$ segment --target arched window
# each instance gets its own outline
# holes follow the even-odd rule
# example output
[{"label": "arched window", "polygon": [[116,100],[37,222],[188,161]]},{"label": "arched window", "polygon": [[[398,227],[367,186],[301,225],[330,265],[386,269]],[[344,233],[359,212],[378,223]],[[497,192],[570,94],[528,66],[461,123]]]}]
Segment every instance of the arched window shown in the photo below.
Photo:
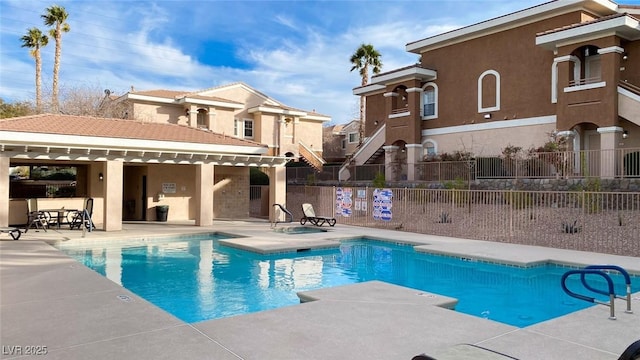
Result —
[{"label": "arched window", "polygon": [[422,145],[423,149],[423,160],[431,159],[437,155],[437,144],[434,140],[428,139],[423,141]]},{"label": "arched window", "polygon": [[438,100],[438,89],[435,83],[430,82],[423,86],[422,101],[422,111],[423,109],[422,118],[425,119],[434,119],[438,117],[438,108],[437,104]]},{"label": "arched window", "polygon": [[208,127],[208,114],[207,110],[203,109],[198,109],[197,116],[197,127],[199,128],[203,128],[207,129]]},{"label": "arched window", "polygon": [[500,76],[498,72],[494,70],[488,70],[483,72],[478,79],[478,112],[487,112],[500,110]]}]

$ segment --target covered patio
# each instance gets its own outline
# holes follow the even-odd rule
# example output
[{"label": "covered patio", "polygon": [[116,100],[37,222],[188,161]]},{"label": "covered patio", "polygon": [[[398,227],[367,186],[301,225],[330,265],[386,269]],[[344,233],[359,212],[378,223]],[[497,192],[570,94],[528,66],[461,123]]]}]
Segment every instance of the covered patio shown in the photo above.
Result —
[{"label": "covered patio", "polygon": [[[82,209],[85,198],[94,198],[93,220],[97,228],[107,231],[122,230],[122,220],[155,220],[155,206],[170,206],[169,219],[176,221],[194,220],[196,226],[210,226],[214,218],[249,217],[249,167],[260,167],[269,177],[269,203],[285,203],[285,157],[265,156],[268,150],[266,145],[213,132],[179,125],[154,123],[130,120],[97,118],[78,116],[43,114],[0,120],[0,227],[25,224],[28,210],[25,199],[37,197],[39,209]],[[32,168],[66,167],[76,176],[63,190],[57,189],[43,193],[14,192],[17,183],[38,182],[32,179],[15,179],[10,170],[19,166]]]}]

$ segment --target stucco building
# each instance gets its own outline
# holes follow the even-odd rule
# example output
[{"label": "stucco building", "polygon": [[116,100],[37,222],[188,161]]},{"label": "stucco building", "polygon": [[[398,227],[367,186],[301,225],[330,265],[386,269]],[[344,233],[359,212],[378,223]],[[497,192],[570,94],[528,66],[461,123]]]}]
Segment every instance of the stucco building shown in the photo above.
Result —
[{"label": "stucco building", "polygon": [[[494,156],[510,145],[525,148],[541,146],[554,134],[564,137],[574,151],[628,149],[640,147],[640,6],[624,6],[608,0],[564,0],[549,2],[452,31],[406,44],[406,51],[420,55],[420,61],[416,64],[374,75],[368,85],[355,88],[352,94],[366,97],[366,141],[354,155],[355,166],[377,159],[386,164],[386,178],[390,180],[420,180],[415,166],[427,156],[458,151],[470,152],[475,156]],[[603,177],[616,175],[618,161],[591,161],[599,166],[593,170]],[[345,165],[340,174],[341,180],[349,180],[349,170]],[[614,151],[586,156],[620,156]]]},{"label": "stucco building", "polygon": [[[200,226],[211,225],[214,218],[245,218],[249,216],[249,167],[261,168],[269,177],[269,204],[286,202],[284,165],[293,158],[303,158],[310,163],[319,163],[322,153],[322,123],[331,120],[328,116],[287,107],[241,82],[198,92],[183,92],[162,90],[130,92],[113,100],[124,103],[122,119],[46,114],[0,120],[0,226],[23,224],[26,220],[27,209],[25,197],[38,198],[39,209],[82,209],[84,198],[94,198],[93,220],[97,227],[108,231],[121,229],[123,220],[156,220],[156,206],[169,205],[168,219],[172,221],[193,221]],[[48,181],[10,177],[11,170],[23,167],[42,173],[54,168],[63,168],[74,174],[73,181]]]}]

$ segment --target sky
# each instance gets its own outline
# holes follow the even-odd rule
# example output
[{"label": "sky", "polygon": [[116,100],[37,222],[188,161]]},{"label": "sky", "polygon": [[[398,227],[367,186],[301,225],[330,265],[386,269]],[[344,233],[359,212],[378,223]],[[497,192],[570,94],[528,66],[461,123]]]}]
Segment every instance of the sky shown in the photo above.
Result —
[{"label": "sky", "polygon": [[[41,16],[47,7],[55,4],[63,6],[69,14],[70,32],[63,34],[60,73],[60,88],[108,89],[119,96],[134,87],[136,91],[159,89],[185,91],[195,91],[236,82],[243,82],[285,105],[330,116],[333,124],[346,123],[358,117],[358,99],[351,91],[362,82],[357,70],[351,71],[350,57],[362,43],[372,44],[381,54],[382,72],[416,63],[419,56],[404,50],[408,43],[540,4],[544,0],[423,0],[365,1],[361,0],[327,1],[263,1],[259,0],[145,1],[115,0],[54,1],[0,0],[0,97],[6,102],[35,100],[35,63],[27,48],[22,48],[20,39],[32,26],[46,31]],[[45,92],[51,89],[55,41],[51,38],[48,46],[42,49],[43,72],[42,79]],[[621,0],[619,4],[640,4],[640,0]]]}]

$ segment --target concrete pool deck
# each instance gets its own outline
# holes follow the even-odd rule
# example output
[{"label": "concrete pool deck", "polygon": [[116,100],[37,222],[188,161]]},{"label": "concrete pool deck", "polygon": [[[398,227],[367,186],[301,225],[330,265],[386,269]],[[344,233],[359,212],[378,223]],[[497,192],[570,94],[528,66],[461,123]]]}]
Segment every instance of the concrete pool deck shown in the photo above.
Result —
[{"label": "concrete pool deck", "polygon": [[[525,328],[519,328],[445,309],[452,299],[380,282],[371,282],[305,292],[299,295],[308,302],[279,309],[192,324],[184,323],[122,287],[71,259],[47,243],[57,241],[89,243],[192,233],[221,232],[243,236],[226,240],[228,245],[268,253],[335,246],[340,239],[366,236],[416,244],[420,250],[516,264],[555,261],[575,265],[616,264],[635,274],[640,274],[640,258],[461,239],[339,225],[323,233],[292,235],[272,232],[268,223],[263,221],[216,221],[212,227],[200,228],[187,223],[125,223],[122,232],[93,231],[82,238],[82,232],[66,230],[30,231],[14,242],[6,233],[0,239],[0,359],[16,358],[46,349],[46,356],[25,356],[41,359],[324,359],[410,359],[421,352],[440,359],[450,358],[460,344],[474,344],[521,359],[617,359],[626,347],[640,338],[640,293],[633,294],[632,304],[633,314],[624,314],[625,304],[616,300],[616,320],[608,320],[609,307],[597,306]],[[469,358],[496,358],[494,354],[475,352]]]}]

